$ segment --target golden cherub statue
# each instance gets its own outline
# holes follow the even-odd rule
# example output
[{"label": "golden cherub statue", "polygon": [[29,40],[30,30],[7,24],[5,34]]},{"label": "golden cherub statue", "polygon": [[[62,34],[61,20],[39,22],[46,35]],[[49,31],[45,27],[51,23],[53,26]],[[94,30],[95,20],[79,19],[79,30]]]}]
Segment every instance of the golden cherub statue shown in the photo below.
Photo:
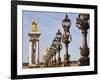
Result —
[{"label": "golden cherub statue", "polygon": [[35,21],[32,21],[32,32],[37,32],[38,31],[37,24]]}]

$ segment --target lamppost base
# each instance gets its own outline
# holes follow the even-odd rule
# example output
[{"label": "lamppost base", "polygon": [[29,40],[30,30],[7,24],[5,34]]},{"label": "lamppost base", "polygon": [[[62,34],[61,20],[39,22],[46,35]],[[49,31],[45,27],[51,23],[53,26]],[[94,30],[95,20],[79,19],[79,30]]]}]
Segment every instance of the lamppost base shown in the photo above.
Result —
[{"label": "lamppost base", "polygon": [[87,57],[83,56],[83,57],[79,59],[79,66],[89,66],[90,65],[90,61],[89,57]]},{"label": "lamppost base", "polygon": [[60,67],[61,65],[61,58],[58,58],[57,61],[57,66]]},{"label": "lamppost base", "polygon": [[80,53],[82,57],[79,59],[79,65],[82,66],[86,66],[90,64],[90,60],[88,56],[89,56],[89,48],[83,48],[85,47],[81,48],[80,49]]},{"label": "lamppost base", "polygon": [[69,66],[70,64],[70,60],[69,62],[70,55],[67,54],[67,56],[65,53],[64,58],[64,66]]},{"label": "lamppost base", "polygon": [[70,61],[64,61],[64,66],[70,66]]},{"label": "lamppost base", "polygon": [[52,67],[56,67],[56,60],[54,60],[52,64]]},{"label": "lamppost base", "polygon": [[57,63],[57,67],[61,67],[62,65],[61,61],[60,63]]},{"label": "lamppost base", "polygon": [[89,49],[90,48],[83,48],[85,47],[81,48],[80,46],[80,53],[83,57],[84,56],[88,57],[90,52]]}]

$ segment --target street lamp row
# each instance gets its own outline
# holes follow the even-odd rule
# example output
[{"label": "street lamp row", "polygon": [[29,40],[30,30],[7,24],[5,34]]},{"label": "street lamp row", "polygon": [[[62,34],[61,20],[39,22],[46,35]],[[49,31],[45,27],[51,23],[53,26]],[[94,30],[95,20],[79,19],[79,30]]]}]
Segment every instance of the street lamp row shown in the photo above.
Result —
[{"label": "street lamp row", "polygon": [[[66,49],[64,56],[64,66],[70,66],[70,56],[68,50],[68,46],[71,41],[72,41],[72,37],[70,33],[71,21],[68,17],[67,13],[65,17],[62,21],[62,27],[64,32],[63,35],[60,31],[60,29],[58,29],[58,31],[55,36],[53,41],[52,42],[52,43],[49,49],[47,58],[47,62],[46,66],[60,66],[62,65],[61,61],[60,52],[62,48],[63,47],[61,42],[63,42],[63,43],[65,46],[65,51]],[[80,66],[83,65],[81,66],[85,65],[89,65],[89,56],[88,58],[89,54],[89,49],[87,45],[87,38],[86,40],[87,35],[87,31],[89,28],[89,14],[79,14],[77,19],[76,20],[76,24],[78,28],[82,31],[83,40],[82,49],[80,46],[80,50],[81,58],[79,60]],[[58,53],[57,60],[56,58],[57,52]]]},{"label": "street lamp row", "polygon": [[[70,63],[69,60],[70,57],[68,53],[68,45],[71,41],[72,40],[72,36],[70,35],[70,31],[71,21],[68,17],[67,13],[66,15],[62,22],[62,26],[64,31],[63,36],[59,29],[58,28],[58,33],[57,31],[56,36],[53,41],[54,48],[56,48],[56,50],[54,56],[54,64],[58,63],[57,64],[59,67],[61,64],[60,49],[61,51],[62,47],[61,41],[65,44],[66,54],[65,52],[64,59],[64,66],[69,66]],[[58,57],[56,62],[56,54],[58,51]]]}]

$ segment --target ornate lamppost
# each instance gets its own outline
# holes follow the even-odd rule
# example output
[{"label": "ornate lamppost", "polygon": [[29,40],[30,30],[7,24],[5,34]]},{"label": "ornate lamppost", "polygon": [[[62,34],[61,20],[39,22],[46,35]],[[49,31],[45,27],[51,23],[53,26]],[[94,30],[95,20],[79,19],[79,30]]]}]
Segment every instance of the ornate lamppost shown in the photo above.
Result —
[{"label": "ornate lamppost", "polygon": [[62,34],[58,28],[58,32],[56,33],[57,45],[56,44],[58,54],[57,63],[58,66],[60,66],[61,62],[60,51],[62,48],[61,40],[62,38]]},{"label": "ornate lamppost", "polygon": [[70,64],[70,60],[69,62],[70,55],[68,53],[68,44],[71,42],[72,38],[71,34],[70,33],[71,20],[69,19],[67,13],[66,15],[62,22],[62,26],[64,31],[64,33],[62,37],[62,41],[65,45],[66,52],[64,56],[64,66],[69,66]]},{"label": "ornate lamppost", "polygon": [[87,32],[88,34],[87,30],[89,29],[89,14],[79,14],[76,22],[78,28],[81,30],[82,34],[82,47],[80,47],[80,51],[81,57],[79,60],[80,64],[78,65],[82,66],[89,65],[89,61],[90,63],[89,59],[88,55],[89,57],[89,49],[87,45]]},{"label": "ornate lamppost", "polygon": [[51,46],[53,54],[53,65],[55,66],[57,61],[56,60],[56,55],[57,49],[56,44],[57,46],[57,41],[55,37],[54,39]]}]

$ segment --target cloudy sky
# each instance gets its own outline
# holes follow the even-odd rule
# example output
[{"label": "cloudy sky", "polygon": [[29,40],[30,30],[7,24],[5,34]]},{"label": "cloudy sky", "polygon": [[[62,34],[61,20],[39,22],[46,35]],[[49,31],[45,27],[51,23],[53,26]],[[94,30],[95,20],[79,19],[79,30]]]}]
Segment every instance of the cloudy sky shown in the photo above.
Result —
[{"label": "cloudy sky", "polygon": [[[42,61],[43,49],[48,46],[48,48],[49,48],[51,44],[53,39],[54,39],[56,32],[57,34],[58,29],[60,29],[63,34],[63,29],[61,23],[62,25],[62,20],[63,20],[66,14],[67,13],[52,12],[43,12],[27,11],[23,11],[22,18],[23,26],[22,24],[23,32],[22,30],[23,40],[23,44],[22,42],[23,48],[22,47],[23,51],[23,62],[28,62],[28,61],[29,50],[28,52],[29,47],[28,42],[29,44],[29,39],[28,34],[31,30],[32,24],[32,20],[35,20],[37,23],[38,29],[41,34],[40,38],[39,51],[39,57],[40,61]],[[76,18],[78,14],[76,13],[68,13],[67,12],[68,16],[70,19],[72,24],[70,30],[70,32],[72,36],[72,41],[69,45],[69,54],[71,55],[70,60],[78,60],[80,56],[80,51],[79,49],[82,44],[82,36],[81,32],[76,26]],[[63,49],[61,51],[61,56],[62,62],[64,57],[65,52],[65,48],[63,45]],[[88,46],[90,46],[90,41],[89,43],[90,37],[90,31],[88,30],[87,40],[88,42]]]}]

